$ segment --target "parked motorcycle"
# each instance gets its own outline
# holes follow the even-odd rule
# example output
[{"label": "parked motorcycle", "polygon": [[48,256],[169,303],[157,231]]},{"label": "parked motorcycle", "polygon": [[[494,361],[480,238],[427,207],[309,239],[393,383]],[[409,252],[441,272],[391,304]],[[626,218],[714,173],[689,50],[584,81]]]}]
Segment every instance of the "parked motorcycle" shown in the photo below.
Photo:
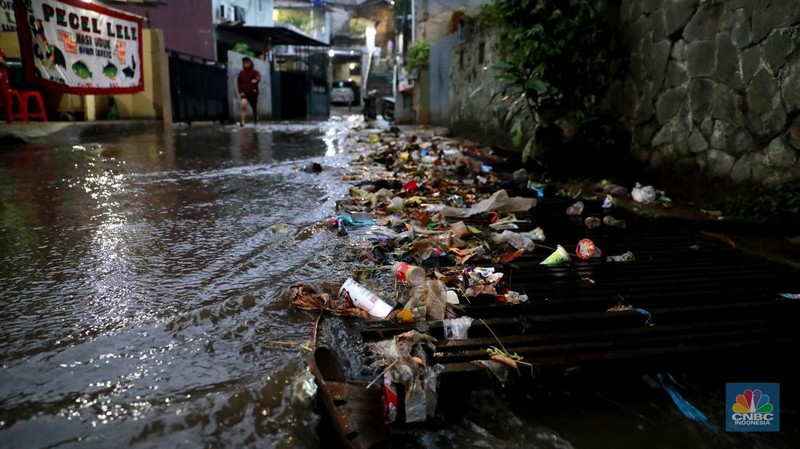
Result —
[{"label": "parked motorcycle", "polygon": [[395,117],[395,98],[390,96],[382,97],[381,108],[381,114],[385,120],[389,121],[393,121]]},{"label": "parked motorcycle", "polygon": [[364,120],[366,121],[377,120],[377,97],[376,99],[377,90],[372,90],[366,93],[364,100],[363,112]]}]

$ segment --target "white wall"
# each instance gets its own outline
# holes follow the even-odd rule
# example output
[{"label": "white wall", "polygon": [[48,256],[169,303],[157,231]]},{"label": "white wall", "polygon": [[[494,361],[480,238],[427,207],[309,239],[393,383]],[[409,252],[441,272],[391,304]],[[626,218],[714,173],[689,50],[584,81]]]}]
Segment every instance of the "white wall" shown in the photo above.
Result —
[{"label": "white wall", "polygon": [[[271,81],[268,61],[264,61],[259,58],[251,57],[255,69],[261,73],[261,81],[259,85],[258,110],[259,120],[270,120],[273,114],[272,109]],[[238,121],[240,116],[240,98],[237,93],[236,88],[236,80],[237,76],[242,69],[242,59],[245,55],[228,50],[227,56],[228,60],[227,68],[229,97],[231,104],[229,105],[230,117],[233,121]],[[248,120],[251,120],[250,112],[248,111]]]},{"label": "white wall", "polygon": [[273,26],[273,0],[212,0],[213,16],[214,23],[219,23],[223,21],[220,18],[220,5],[224,4],[238,6],[244,10],[244,25],[249,26],[258,26],[269,27]]}]

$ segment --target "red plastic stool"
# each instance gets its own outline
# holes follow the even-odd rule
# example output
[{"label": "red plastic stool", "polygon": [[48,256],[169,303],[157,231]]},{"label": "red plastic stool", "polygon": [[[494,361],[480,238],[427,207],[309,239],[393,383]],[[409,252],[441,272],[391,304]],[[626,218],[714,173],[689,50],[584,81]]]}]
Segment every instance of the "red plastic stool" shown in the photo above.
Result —
[{"label": "red plastic stool", "polygon": [[[18,91],[21,98],[21,109],[22,118],[26,124],[31,119],[37,118],[44,122],[47,122],[47,115],[41,95],[38,91]],[[38,112],[31,112],[29,103],[32,98],[34,101],[34,106],[38,107]]]},{"label": "red plastic stool", "polygon": [[[7,123],[12,124],[15,119],[23,119],[22,108],[22,101],[21,96],[18,91],[9,89],[7,90],[0,90],[0,110],[3,110]],[[18,111],[14,112],[15,104],[16,103]]]},{"label": "red plastic stool", "polygon": [[[27,124],[31,118],[37,118],[47,123],[46,111],[41,95],[38,91],[19,91],[11,88],[8,73],[5,67],[0,67],[0,109],[4,109],[7,123],[11,124],[16,120],[22,120]],[[31,98],[34,102],[34,106],[39,110],[31,113],[29,108]],[[14,108],[15,99],[18,106],[15,113]]]}]

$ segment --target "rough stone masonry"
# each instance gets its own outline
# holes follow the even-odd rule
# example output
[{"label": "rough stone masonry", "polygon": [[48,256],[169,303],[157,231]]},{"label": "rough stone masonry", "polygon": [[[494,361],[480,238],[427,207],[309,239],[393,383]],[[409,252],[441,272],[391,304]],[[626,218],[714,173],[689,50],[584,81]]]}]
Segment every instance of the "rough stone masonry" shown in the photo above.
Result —
[{"label": "rough stone masonry", "polygon": [[638,159],[656,169],[674,168],[691,170],[717,178],[728,178],[738,183],[776,184],[799,175],[798,152],[800,148],[800,0],[622,0],[620,7],[621,25],[630,58],[626,76],[611,87],[610,97],[617,96],[619,109],[633,135],[633,151]]}]

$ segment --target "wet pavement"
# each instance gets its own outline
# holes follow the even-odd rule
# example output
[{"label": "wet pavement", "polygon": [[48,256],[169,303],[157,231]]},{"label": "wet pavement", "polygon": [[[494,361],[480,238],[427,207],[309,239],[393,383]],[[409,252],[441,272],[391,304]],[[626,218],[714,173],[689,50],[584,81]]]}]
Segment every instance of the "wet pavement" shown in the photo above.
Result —
[{"label": "wet pavement", "polygon": [[[81,133],[50,139],[0,148],[0,282],[4,314],[0,318],[0,447],[336,447],[334,442],[315,432],[321,422],[312,398],[313,380],[307,373],[303,349],[268,342],[309,343],[317,314],[295,310],[287,297],[290,285],[312,281],[341,282],[349,276],[352,241],[335,237],[327,225],[336,201],[346,195],[355,147],[347,137],[364,126],[355,115],[323,122],[263,124],[241,128],[217,125],[179,126],[167,134],[156,128],[126,133]],[[552,389],[533,388],[503,392],[475,391],[441,404],[445,413],[429,423],[395,431],[400,447],[441,447],[558,448],[789,447],[798,426],[790,413],[784,417],[785,432],[775,435],[727,434],[718,427],[726,405],[718,390],[724,387],[727,373],[709,373],[707,377],[680,377],[686,395],[716,423],[712,427],[687,419],[655,380],[647,377],[571,380]],[[329,318],[321,324],[321,337],[352,357],[345,364],[357,365],[358,345],[339,318]],[[316,161],[324,170],[311,174],[303,169]]]}]

